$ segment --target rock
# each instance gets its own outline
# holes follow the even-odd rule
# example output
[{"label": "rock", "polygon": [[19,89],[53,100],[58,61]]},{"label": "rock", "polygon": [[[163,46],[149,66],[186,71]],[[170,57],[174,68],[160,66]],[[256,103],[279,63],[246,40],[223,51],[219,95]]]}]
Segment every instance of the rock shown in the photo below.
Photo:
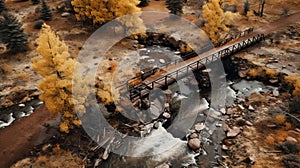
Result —
[{"label": "rock", "polygon": [[253,125],[250,121],[246,121],[245,124],[249,126],[253,126]]},{"label": "rock", "polygon": [[300,50],[291,49],[287,49],[286,52],[293,53],[299,55],[300,55]]},{"label": "rock", "polygon": [[197,150],[200,149],[201,145],[201,143],[199,139],[197,138],[192,138],[194,139],[190,139],[188,142],[188,146],[193,150]]},{"label": "rock", "polygon": [[230,129],[229,130],[227,133],[227,137],[230,138],[236,137],[240,132],[240,128],[238,127],[232,127],[234,128]]},{"label": "rock", "polygon": [[71,15],[71,14],[67,12],[64,12],[60,15],[63,17],[67,17]]},{"label": "rock", "polygon": [[109,155],[109,151],[107,147],[102,156],[103,161],[104,160],[108,160],[107,159]]},{"label": "rock", "polygon": [[199,137],[197,133],[193,133],[190,135],[190,139],[198,138]]},{"label": "rock", "polygon": [[228,146],[224,145],[222,145],[222,149],[225,150],[229,150]]},{"label": "rock", "polygon": [[204,73],[208,73],[212,71],[210,68],[208,68],[201,71]]},{"label": "rock", "polygon": [[220,111],[223,115],[226,114],[226,109],[225,108],[221,108]]},{"label": "rock", "polygon": [[216,123],[216,127],[222,127],[222,124],[220,123]]},{"label": "rock", "polygon": [[252,111],[256,111],[255,110],[252,105],[249,105],[248,110]]},{"label": "rock", "polygon": [[180,53],[180,51],[176,51],[175,53],[174,51],[174,54],[179,55]]},{"label": "rock", "polygon": [[205,125],[203,123],[199,124],[201,123],[197,123],[194,127],[195,131],[199,132],[205,128]]},{"label": "rock", "polygon": [[238,104],[237,106],[241,109],[239,110],[244,110],[245,108],[244,109],[243,105]]},{"label": "rock", "polygon": [[22,104],[22,103],[17,106],[21,107],[25,107],[25,104]]},{"label": "rock", "polygon": [[278,126],[275,124],[267,124],[266,126],[269,128],[276,128]]},{"label": "rock", "polygon": [[161,64],[165,64],[165,60],[163,59],[159,59],[159,61]]},{"label": "rock", "polygon": [[247,76],[247,71],[239,71],[238,73],[239,77],[244,78]]},{"label": "rock", "polygon": [[172,117],[171,116],[170,113],[164,112],[163,114],[163,118],[164,117],[168,119]]},{"label": "rock", "polygon": [[155,167],[156,168],[170,168],[170,166],[166,163],[164,163],[160,165]]},{"label": "rock", "polygon": [[34,29],[41,29],[43,24],[45,23],[44,20],[40,20],[42,19],[35,21],[34,25]]},{"label": "rock", "polygon": [[294,142],[297,143],[297,139],[294,138],[290,136],[289,135],[286,139],[286,141],[290,142]]},{"label": "rock", "polygon": [[272,84],[274,84],[278,83],[278,79],[271,79],[268,81]]},{"label": "rock", "polygon": [[234,110],[232,108],[228,108],[230,109],[227,109],[226,114],[230,115],[234,113]]},{"label": "rock", "polygon": [[274,96],[278,97],[279,96],[279,92],[278,89],[274,89],[272,93]]},{"label": "rock", "polygon": [[155,61],[155,59],[148,59],[147,61],[150,63],[154,63]]}]

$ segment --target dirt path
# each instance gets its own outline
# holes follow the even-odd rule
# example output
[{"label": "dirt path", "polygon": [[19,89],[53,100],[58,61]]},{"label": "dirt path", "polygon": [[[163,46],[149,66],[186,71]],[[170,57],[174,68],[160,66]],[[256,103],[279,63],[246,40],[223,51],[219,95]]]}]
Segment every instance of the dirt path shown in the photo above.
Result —
[{"label": "dirt path", "polygon": [[[21,120],[14,123],[13,125],[1,130],[0,131],[0,150],[1,148],[0,157],[1,159],[0,164],[0,168],[6,168],[10,166],[15,162],[23,158],[30,153],[34,146],[41,144],[46,140],[47,140],[54,135],[58,133],[55,129],[49,129],[53,126],[58,124],[58,120],[51,117],[49,111],[43,106],[38,109],[31,115]],[[50,127],[45,127],[46,125],[50,125]]]},{"label": "dirt path", "polygon": [[156,1],[150,1],[148,6],[142,8],[142,11],[153,11],[164,12],[168,12],[170,11],[166,8],[165,1],[166,0],[158,0],[160,1],[154,0]]},{"label": "dirt path", "polygon": [[295,13],[285,17],[283,17],[269,24],[262,25],[259,29],[255,30],[255,32],[267,34],[274,31],[279,30],[279,29],[287,26],[291,24],[291,23],[300,22],[300,12],[296,12],[298,13]]}]

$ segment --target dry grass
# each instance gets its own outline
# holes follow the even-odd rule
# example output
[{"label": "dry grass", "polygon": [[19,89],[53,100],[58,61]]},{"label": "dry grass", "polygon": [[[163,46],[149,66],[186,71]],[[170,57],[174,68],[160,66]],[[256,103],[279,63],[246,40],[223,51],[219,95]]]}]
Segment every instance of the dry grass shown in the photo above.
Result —
[{"label": "dry grass", "polygon": [[4,63],[5,64],[1,64],[0,67],[0,73],[1,71],[5,74],[10,74],[12,71],[13,70],[11,66]]},{"label": "dry grass", "polygon": [[279,114],[275,116],[275,121],[276,125],[280,125],[284,124],[284,123],[286,119],[285,115],[283,114]]}]

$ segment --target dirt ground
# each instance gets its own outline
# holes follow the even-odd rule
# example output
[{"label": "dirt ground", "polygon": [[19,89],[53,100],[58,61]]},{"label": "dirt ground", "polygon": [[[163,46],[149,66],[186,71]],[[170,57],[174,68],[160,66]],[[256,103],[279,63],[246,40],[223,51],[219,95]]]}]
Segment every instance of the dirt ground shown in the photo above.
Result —
[{"label": "dirt ground", "polygon": [[[29,116],[13,123],[14,124],[4,129],[0,130],[0,159],[0,167],[8,167],[20,159],[30,156],[29,163],[38,162],[42,164],[46,162],[45,160],[36,160],[42,156],[48,156],[52,154],[56,144],[60,144],[62,150],[70,151],[75,155],[80,157],[81,162],[92,167],[98,159],[105,153],[102,149],[95,148],[95,144],[84,135],[83,130],[76,130],[71,135],[59,134],[57,128],[59,117],[52,117],[45,107],[41,107],[36,112]],[[285,124],[292,121],[287,117],[283,124],[276,125],[274,119],[274,115],[270,115],[268,108],[272,106],[282,110],[281,106],[288,106],[287,100],[291,98],[289,94],[283,93],[283,95],[276,97],[268,95],[262,98],[268,104],[258,104],[254,113],[247,112],[244,118],[251,118],[252,126],[243,126],[244,132],[236,137],[225,141],[230,150],[226,151],[229,157],[225,159],[225,163],[227,163],[232,167],[284,167],[281,161],[284,154],[278,150],[273,142],[266,142],[266,138],[269,137],[276,139],[277,133],[283,130],[293,132],[288,134],[299,141],[299,131],[297,134],[297,126],[293,125],[287,129]],[[14,104],[24,103],[40,93],[36,86],[41,79],[37,74],[30,69],[31,65],[31,59],[38,54],[33,50],[36,46],[35,41],[38,35],[38,30],[33,28],[34,22],[38,20],[39,14],[38,9],[41,5],[32,5],[31,1],[19,2],[8,1],[7,4],[11,11],[16,13],[18,17],[24,24],[24,31],[29,34],[30,47],[30,51],[12,56],[2,54],[0,60],[0,66],[8,66],[10,70],[0,76],[1,83],[0,86],[0,112],[3,112],[4,107],[8,107]],[[79,22],[76,22],[74,15],[66,17],[61,17],[61,12],[56,11],[56,7],[63,3],[54,0],[47,3],[52,7],[54,18],[46,23],[66,42],[69,47],[69,52],[73,55],[77,55],[85,41],[94,30],[93,26],[86,26]],[[287,1],[283,5],[267,1],[265,7],[265,15],[261,18],[254,16],[250,17],[242,16],[234,22],[233,30],[243,30],[250,27],[260,27],[283,16],[282,13],[284,8],[287,8],[289,13],[299,12],[299,2]],[[282,55],[286,54],[287,49],[291,49],[300,50],[299,45],[299,24],[293,24],[293,22],[299,21],[300,15],[299,13],[287,19],[284,19],[266,29],[262,27],[262,33],[273,31],[286,24],[290,24],[293,26],[275,31],[280,37],[284,38],[279,45],[285,52],[280,53]],[[269,45],[264,44],[262,48],[270,53],[261,62],[257,62],[256,56],[248,52],[242,52],[238,56],[260,66],[267,66],[261,63],[273,57],[278,50],[278,46],[273,44]],[[284,64],[290,72],[294,69],[293,74],[299,75],[299,55],[292,55],[297,59],[286,59],[280,66]],[[143,8],[143,11],[157,11],[168,12],[163,0],[158,1],[152,0],[149,6]],[[197,22],[198,16],[191,10],[198,10],[193,4],[194,0],[190,0],[185,8],[189,14],[182,16],[194,22]],[[298,37],[292,40],[285,33],[289,29],[298,32]],[[250,10],[256,10],[259,8],[256,0],[250,0]],[[243,7],[243,2],[237,5],[238,12],[242,13]],[[50,152],[42,148],[51,143]],[[24,95],[20,94],[29,90],[34,91]],[[89,153],[93,152],[97,151],[99,156]],[[275,69],[280,65],[275,65],[270,66]],[[276,127],[268,127],[273,124],[275,123]],[[263,126],[266,130],[261,129]],[[90,149],[94,147],[94,151]],[[251,163],[255,160],[255,164]]]}]

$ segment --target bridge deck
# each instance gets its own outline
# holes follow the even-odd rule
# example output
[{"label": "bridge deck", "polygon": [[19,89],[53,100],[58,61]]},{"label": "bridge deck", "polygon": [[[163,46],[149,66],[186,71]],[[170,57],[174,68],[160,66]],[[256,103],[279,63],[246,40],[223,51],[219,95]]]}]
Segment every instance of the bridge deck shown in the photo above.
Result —
[{"label": "bridge deck", "polygon": [[[155,73],[151,76],[142,81],[137,77],[130,80],[124,85],[120,86],[119,89],[124,92],[125,90],[129,91],[129,98],[133,101],[137,99],[142,98],[148,95],[151,90],[155,88],[160,88],[171,84],[180,79],[184,77],[193,71],[201,68],[208,64],[221,58],[235,53],[256,43],[264,39],[264,35],[256,33],[249,33],[242,36],[235,40],[229,42],[222,46],[213,49],[196,56],[184,61],[176,61],[172,63],[167,65],[159,71]],[[130,84],[133,80],[139,80],[138,84],[134,85]]]}]

